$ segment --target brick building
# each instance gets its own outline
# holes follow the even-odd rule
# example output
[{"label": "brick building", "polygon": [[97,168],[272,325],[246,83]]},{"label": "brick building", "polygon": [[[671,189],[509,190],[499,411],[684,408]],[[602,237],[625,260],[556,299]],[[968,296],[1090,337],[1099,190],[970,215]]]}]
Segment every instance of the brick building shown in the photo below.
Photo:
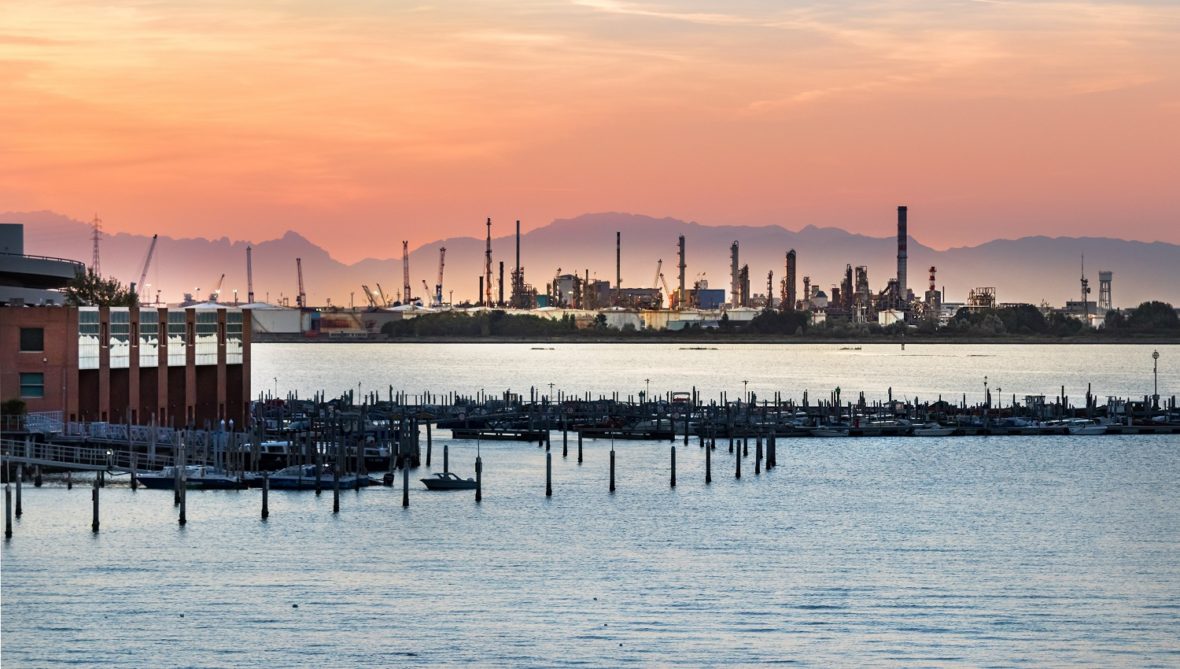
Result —
[{"label": "brick building", "polygon": [[245,425],[250,397],[250,311],[210,303],[186,308],[62,307],[61,289],[81,264],[66,260],[25,256],[11,226],[0,226],[0,242],[6,242],[0,253],[0,319],[0,400],[21,399],[29,412],[61,411],[63,420],[145,424],[154,419],[161,425],[198,425],[223,419]]}]

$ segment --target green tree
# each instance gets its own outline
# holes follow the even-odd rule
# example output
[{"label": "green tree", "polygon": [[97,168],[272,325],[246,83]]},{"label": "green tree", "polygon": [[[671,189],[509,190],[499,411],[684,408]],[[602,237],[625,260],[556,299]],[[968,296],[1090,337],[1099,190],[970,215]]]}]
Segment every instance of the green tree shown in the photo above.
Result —
[{"label": "green tree", "polygon": [[66,303],[73,306],[106,306],[129,307],[138,305],[138,296],[113,277],[104,278],[97,275],[89,269],[84,273],[79,273],[66,287],[64,291]]},{"label": "green tree", "polygon": [[744,326],[743,330],[754,333],[767,334],[785,334],[789,335],[799,333],[806,330],[809,324],[810,312],[789,310],[784,312],[774,311],[765,311],[759,314]]},{"label": "green tree", "polygon": [[1126,328],[1134,330],[1142,331],[1175,330],[1180,329],[1180,320],[1171,304],[1158,301],[1150,301],[1142,303],[1128,314],[1126,320]]}]

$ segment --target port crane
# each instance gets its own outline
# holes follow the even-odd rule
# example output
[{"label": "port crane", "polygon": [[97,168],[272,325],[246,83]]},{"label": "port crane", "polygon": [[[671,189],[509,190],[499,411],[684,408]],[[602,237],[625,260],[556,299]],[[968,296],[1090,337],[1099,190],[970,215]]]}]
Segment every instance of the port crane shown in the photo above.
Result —
[{"label": "port crane", "polygon": [[377,297],[381,307],[389,307],[389,300],[385,295],[382,287],[378,281],[376,284],[376,297]]},{"label": "port crane", "polygon": [[142,292],[145,286],[146,276],[148,272],[158,238],[158,234],[153,234],[146,256],[138,282],[133,286],[132,291],[138,294]]},{"label": "port crane", "polygon": [[221,291],[225,276],[223,272],[219,278],[213,291],[209,294],[208,299],[209,302],[217,302]]},{"label": "port crane", "polygon": [[421,279],[422,284],[424,289],[424,294],[428,295],[432,294],[427,283],[425,279]]},{"label": "port crane", "polygon": [[661,272],[658,276],[661,283],[663,287],[664,292],[668,295],[668,307],[671,308],[672,304],[672,300],[673,294],[669,287],[667,282],[663,273]]},{"label": "port crane", "polygon": [[297,306],[302,309],[306,307],[306,296],[304,286],[304,282],[302,269],[301,258],[296,258],[298,288],[298,292],[296,300]]},{"label": "port crane", "polygon": [[368,285],[362,284],[362,290],[369,304],[370,308],[375,309],[379,307],[377,299]]},{"label": "port crane", "polygon": [[444,247],[440,247],[439,258],[438,276],[435,286],[435,307],[441,307],[443,303],[442,294],[443,296],[443,279],[446,248]]}]

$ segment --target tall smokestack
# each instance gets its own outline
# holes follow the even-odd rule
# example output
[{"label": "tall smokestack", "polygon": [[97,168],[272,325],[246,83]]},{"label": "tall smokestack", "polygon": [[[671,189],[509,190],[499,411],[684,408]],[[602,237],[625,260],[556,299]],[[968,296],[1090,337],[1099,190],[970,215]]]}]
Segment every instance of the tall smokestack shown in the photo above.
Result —
[{"label": "tall smokestack", "polygon": [[897,284],[899,301],[903,306],[908,302],[907,275],[907,206],[898,206],[897,213],[898,220],[897,259]]},{"label": "tall smokestack", "polygon": [[616,305],[620,303],[622,297],[621,274],[621,232],[617,231],[616,236]]},{"label": "tall smokestack", "polygon": [[783,310],[794,310],[796,302],[796,253],[793,248],[786,253],[786,303],[782,306]]},{"label": "tall smokestack", "polygon": [[247,297],[247,301],[250,305],[254,303],[254,296],[252,274],[252,247],[248,246],[246,250],[247,272],[247,289],[248,293]]},{"label": "tall smokestack", "polygon": [[740,304],[740,290],[739,267],[739,246],[736,240],[731,244],[731,293],[730,306],[736,309]]},{"label": "tall smokestack", "polygon": [[512,296],[513,307],[523,307],[523,304],[519,303],[524,297],[520,294],[523,289],[523,279],[521,275],[520,252],[520,241],[521,237],[520,228],[520,221],[516,220],[516,248],[515,268],[512,277],[512,288],[511,292]]},{"label": "tall smokestack", "polygon": [[484,302],[484,306],[491,306],[492,300],[492,259],[491,236],[491,220],[489,216],[486,223],[487,231],[485,257],[485,277],[481,289],[481,297]]},{"label": "tall smokestack", "polygon": [[678,239],[679,255],[679,292],[677,300],[677,308],[682,310],[686,295],[686,273],[685,250],[685,235],[680,235]]}]

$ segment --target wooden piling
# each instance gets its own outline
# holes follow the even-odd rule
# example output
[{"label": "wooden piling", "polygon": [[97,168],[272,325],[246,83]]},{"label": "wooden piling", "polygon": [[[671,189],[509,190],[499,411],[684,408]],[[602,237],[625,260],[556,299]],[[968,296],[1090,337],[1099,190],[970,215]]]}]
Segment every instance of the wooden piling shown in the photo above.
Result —
[{"label": "wooden piling", "polygon": [[443,472],[445,473],[449,472],[449,445],[444,444],[443,457],[444,457],[443,466]]},{"label": "wooden piling", "polygon": [[315,469],[315,495],[320,497],[322,490],[322,475],[324,455],[320,448],[317,446],[316,450],[317,452],[317,461]]},{"label": "wooden piling", "polygon": [[43,483],[42,474],[40,465],[36,465],[34,471],[34,487],[38,488],[42,487]]},{"label": "wooden piling", "polygon": [[432,428],[430,420],[426,421],[426,437],[427,441],[426,464],[427,468],[431,466],[432,448]]},{"label": "wooden piling", "polygon": [[546,453],[546,497],[552,497],[552,453]]},{"label": "wooden piling", "polygon": [[333,472],[333,514],[339,513],[340,507],[340,471],[339,467],[334,467]]},{"label": "wooden piling", "polygon": [[11,538],[13,533],[12,528],[12,493],[10,485],[5,484],[5,538],[7,539]]},{"label": "wooden piling", "polygon": [[562,425],[562,433],[563,451],[562,458],[568,457],[568,429],[563,418]]},{"label": "wooden piling", "polygon": [[610,492],[615,492],[615,466],[616,462],[615,451],[613,445],[610,454],[610,479],[609,488]]},{"label": "wooden piling", "polygon": [[579,430],[578,435],[578,464],[583,464],[583,435]]},{"label": "wooden piling", "polygon": [[409,468],[404,466],[402,471],[403,475],[403,491],[402,504],[403,508],[407,508],[409,505]]},{"label": "wooden piling", "polygon": [[761,471],[762,449],[762,445],[761,440],[759,437],[756,443],[755,466],[754,475],[759,475]]},{"label": "wooden piling", "polygon": [[741,479],[741,461],[742,457],[740,444],[735,455],[735,479]]},{"label": "wooden piling", "polygon": [[66,476],[67,490],[72,490],[72,471],[68,470],[67,469]]},{"label": "wooden piling", "polygon": [[269,475],[263,475],[262,496],[261,519],[266,520],[269,516],[269,511],[268,498],[270,485],[269,480]]},{"label": "wooden piling", "polygon": [[17,470],[15,494],[15,517],[19,519],[23,515],[22,502],[22,491],[23,465],[18,465]]},{"label": "wooden piling", "polygon": [[92,491],[92,532],[98,533],[100,525],[99,520],[99,508],[100,504],[99,495],[99,487],[97,477],[94,481]]},{"label": "wooden piling", "polygon": [[136,491],[138,487],[138,481],[136,469],[137,467],[137,455],[134,451],[131,453],[130,472],[130,485],[132,491]]},{"label": "wooden piling", "polygon": [[477,455],[475,463],[476,485],[475,501],[478,503],[482,501],[482,462],[481,457]]},{"label": "wooden piling", "polygon": [[676,488],[676,447],[674,445],[670,447],[670,488]]},{"label": "wooden piling", "polygon": [[712,448],[705,448],[705,465],[706,463],[705,472],[706,470],[705,479],[705,483],[710,485],[711,481],[711,456]]},{"label": "wooden piling", "polygon": [[187,501],[186,503],[187,494],[185,478],[183,472],[180,475],[181,484],[180,491],[180,503],[178,523],[183,527],[187,521],[186,513]]}]

